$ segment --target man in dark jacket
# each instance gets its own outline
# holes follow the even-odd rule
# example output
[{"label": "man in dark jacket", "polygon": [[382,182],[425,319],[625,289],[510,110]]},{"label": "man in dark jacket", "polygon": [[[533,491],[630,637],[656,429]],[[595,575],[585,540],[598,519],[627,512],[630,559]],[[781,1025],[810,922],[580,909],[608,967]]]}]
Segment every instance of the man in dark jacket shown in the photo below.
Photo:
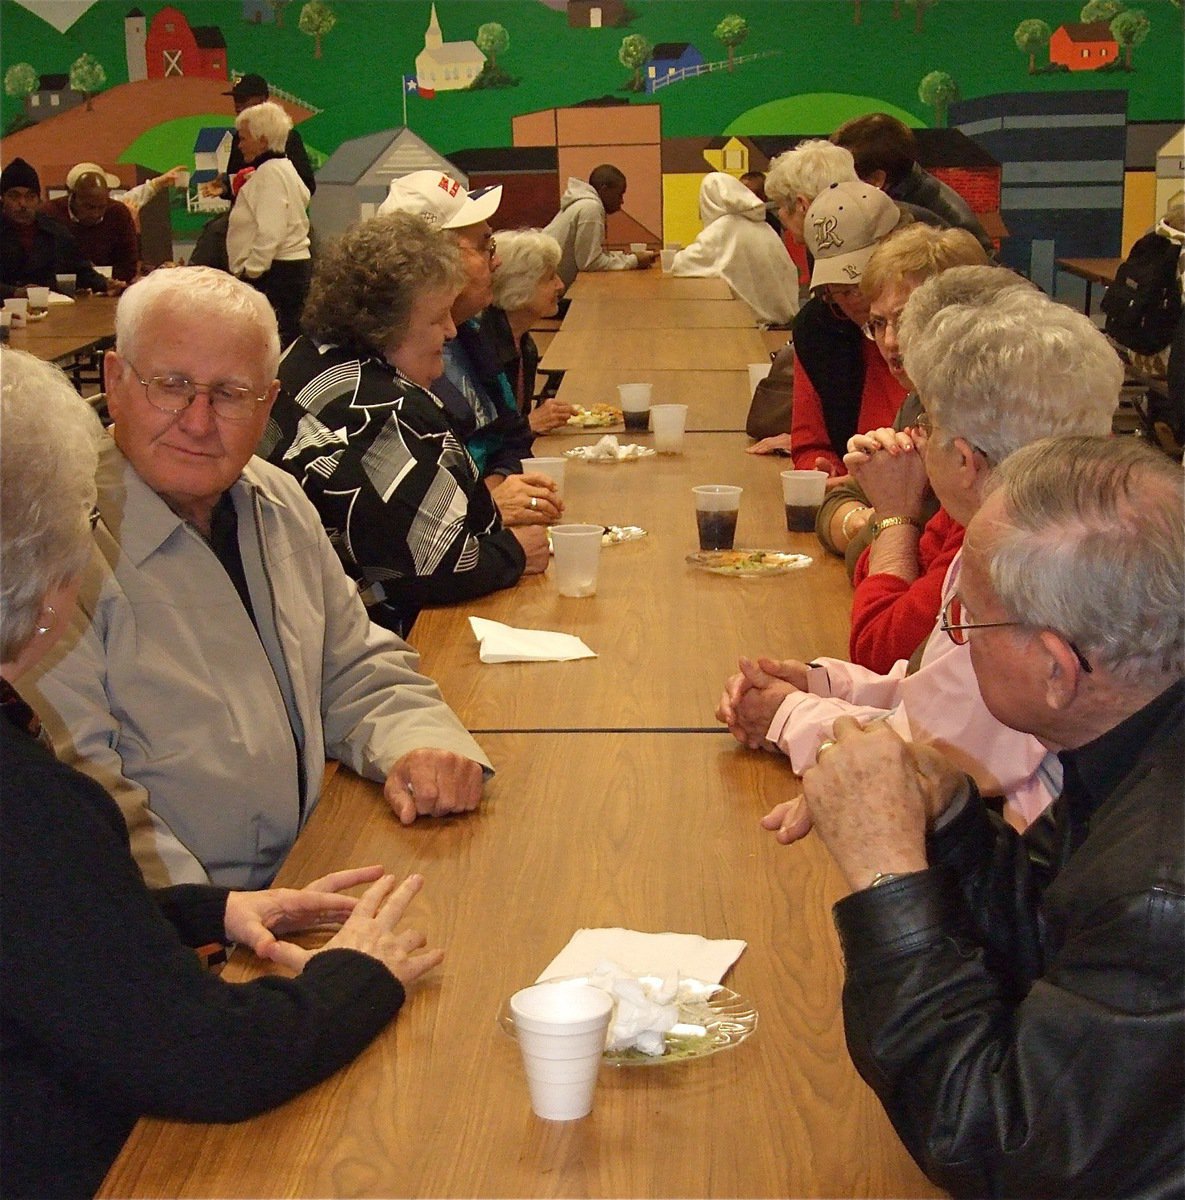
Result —
[{"label": "man in dark jacket", "polygon": [[[270,99],[270,89],[266,80],[258,74],[249,73],[239,78],[230,91],[224,94],[231,96],[236,117],[246,109]],[[308,188],[311,196],[316,190],[315,176],[301,135],[294,126],[288,136],[283,152]],[[222,193],[227,199],[233,199],[230,182],[247,164],[241,149],[238,130],[233,134],[226,175],[220,178]]]},{"label": "man in dark jacket", "polygon": [[15,158],[0,172],[0,297],[18,296],[30,284],[55,288],[57,274],[75,274],[77,287],[103,294],[118,294],[124,285],[99,274],[83,256],[77,243],[65,227],[40,211],[41,187],[36,170],[22,158]]},{"label": "man in dark jacket", "polygon": [[811,818],[853,892],[834,908],[846,965],[844,1016],[850,1053],[918,1164],[955,1196],[1179,1196],[1185,1172],[1185,806],[1182,801],[1185,646],[1183,639],[1185,529],[1182,467],[1135,439],[1063,438],[1037,442],[1009,457],[994,473],[992,490],[968,528],[957,592],[943,613],[943,627],[955,641],[967,640],[985,704],[999,720],[1037,736],[1061,762],[1063,793],[1022,837],[1000,820],[963,775],[934,749],[905,743],[883,725],[865,728],[844,717],[802,783]]}]

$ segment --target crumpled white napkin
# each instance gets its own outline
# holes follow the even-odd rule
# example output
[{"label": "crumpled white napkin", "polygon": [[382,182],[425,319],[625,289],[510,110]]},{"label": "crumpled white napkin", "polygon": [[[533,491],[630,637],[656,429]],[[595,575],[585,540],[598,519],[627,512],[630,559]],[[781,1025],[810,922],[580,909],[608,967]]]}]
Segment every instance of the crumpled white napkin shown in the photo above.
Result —
[{"label": "crumpled white napkin", "polygon": [[567,661],[598,656],[580,638],[565,633],[517,628],[487,619],[471,616],[468,620],[480,646],[479,657],[483,663],[498,663],[518,661]]},{"label": "crumpled white napkin", "polygon": [[677,1001],[679,986],[678,976],[634,978],[616,963],[604,961],[588,977],[588,983],[608,992],[615,998],[614,1012],[607,1035],[606,1049],[613,1051],[634,1048],[650,1056],[661,1056],[665,1051],[664,1035],[679,1022],[679,1009]]},{"label": "crumpled white napkin", "polygon": [[631,443],[620,445],[615,435],[606,435],[593,445],[577,447],[567,452],[569,456],[592,460],[604,459],[621,461],[650,456],[656,453],[650,448]]}]

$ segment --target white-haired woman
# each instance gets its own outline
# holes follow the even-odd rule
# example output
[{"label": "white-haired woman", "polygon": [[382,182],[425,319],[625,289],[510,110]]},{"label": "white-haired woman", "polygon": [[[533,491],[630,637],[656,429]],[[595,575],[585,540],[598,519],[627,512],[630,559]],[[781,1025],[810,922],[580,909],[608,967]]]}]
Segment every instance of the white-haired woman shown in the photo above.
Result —
[{"label": "white-haired woman", "polygon": [[558,272],[562,252],[558,242],[538,228],[498,232],[497,245],[500,264],[492,279],[494,302],[485,312],[481,320],[493,334],[501,366],[511,383],[521,412],[527,417],[533,433],[538,436],[564,425],[576,410],[552,397],[534,402],[539,350],[530,332],[539,320],[555,316],[565,286]]},{"label": "white-haired woman", "polygon": [[[423,880],[414,875],[399,885],[377,867],[337,872],[297,890],[244,893],[194,885],[149,892],[129,851],[128,830],[117,805],[97,783],[57,760],[40,735],[39,721],[14,688],[19,677],[48,654],[65,628],[91,547],[88,515],[94,502],[99,421],[56,368],[18,350],[0,351],[0,757],[0,854],[3,862],[0,1027],[4,1086],[0,1170],[5,1196],[92,1196],[140,1115],[209,1122],[238,1121],[282,1103],[347,1064],[396,1015],[408,984],[441,961],[441,950],[423,951],[423,935],[394,929]],[[192,948],[214,941],[238,942],[300,974],[233,986],[206,972]],[[319,953],[276,939],[278,934],[339,921],[344,924]],[[359,900],[337,893],[364,882],[371,886]]]},{"label": "white-haired woman", "polygon": [[243,156],[248,165],[231,183],[236,197],[228,220],[227,249],[230,271],[265,293],[276,312],[283,346],[298,337],[300,315],[309,284],[311,269],[308,205],[311,194],[283,150],[293,125],[284,108],[269,100],[245,109],[234,120]]}]

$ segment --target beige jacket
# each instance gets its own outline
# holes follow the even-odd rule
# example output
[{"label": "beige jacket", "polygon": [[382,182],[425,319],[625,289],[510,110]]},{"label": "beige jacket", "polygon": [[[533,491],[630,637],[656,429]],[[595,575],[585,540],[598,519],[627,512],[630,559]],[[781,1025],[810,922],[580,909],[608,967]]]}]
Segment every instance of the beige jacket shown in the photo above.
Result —
[{"label": "beige jacket", "polygon": [[[150,886],[203,881],[236,888],[259,888],[271,881],[316,802],[327,754],[378,781],[402,754],[421,746],[451,750],[489,767],[485,755],[445,703],[434,683],[417,672],[417,655],[398,637],[371,624],[311,505],[293,477],[254,458],[230,491],[239,520],[240,547],[258,634],[230,578],[201,536],[165,506],[108,439],[100,460],[96,551],[88,567],[70,632],[21,687],[44,721],[62,758],[99,781],[116,798],[130,827],[132,850]],[[300,745],[304,771],[304,802],[299,804],[296,745]]]}]

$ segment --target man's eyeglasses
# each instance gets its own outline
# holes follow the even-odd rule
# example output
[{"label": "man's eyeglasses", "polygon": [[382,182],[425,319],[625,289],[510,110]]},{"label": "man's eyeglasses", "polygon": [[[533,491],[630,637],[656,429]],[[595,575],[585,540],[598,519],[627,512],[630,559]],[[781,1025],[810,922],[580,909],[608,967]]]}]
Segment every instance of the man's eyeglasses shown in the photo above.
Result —
[{"label": "man's eyeglasses", "polygon": [[[965,610],[958,596],[952,596],[943,607],[940,618],[940,627],[956,646],[962,646],[968,643],[968,631],[975,629],[1025,626],[1025,621],[976,622],[967,620]],[[1059,634],[1074,654],[1080,666],[1085,673],[1092,673],[1093,669],[1086,658],[1072,641]]]},{"label": "man's eyeglasses", "polygon": [[144,388],[147,401],[160,411],[175,415],[189,407],[199,392],[205,392],[214,415],[228,421],[244,421],[251,418],[264,397],[255,395],[250,388],[223,382],[211,383],[199,383],[179,375],[154,376],[148,379],[140,378],[138,370],[128,361],[139,382]]}]

